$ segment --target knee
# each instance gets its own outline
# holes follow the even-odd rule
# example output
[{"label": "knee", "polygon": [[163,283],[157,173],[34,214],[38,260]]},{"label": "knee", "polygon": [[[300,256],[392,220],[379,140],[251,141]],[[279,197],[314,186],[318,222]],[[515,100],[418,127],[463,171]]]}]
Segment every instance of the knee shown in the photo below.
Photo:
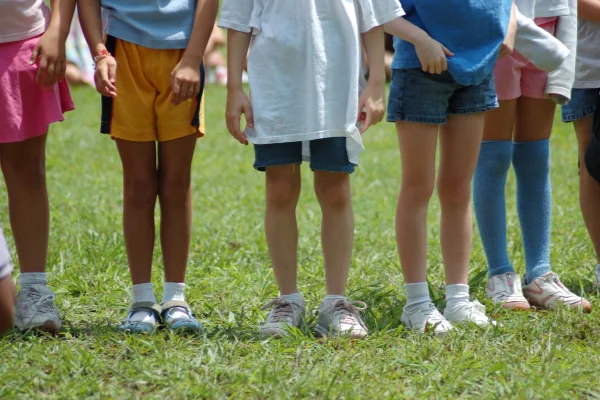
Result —
[{"label": "knee", "polygon": [[45,165],[43,157],[34,157],[26,154],[19,157],[5,157],[1,160],[3,171],[8,180],[20,183],[30,188],[41,188],[45,187],[46,177]]},{"label": "knee", "polygon": [[434,188],[434,183],[427,180],[418,181],[403,181],[401,187],[400,196],[404,201],[408,201],[412,204],[419,206],[426,206],[429,202],[433,194]]},{"label": "knee", "polygon": [[438,195],[442,206],[462,206],[469,205],[471,197],[471,181],[468,179],[442,179],[438,184]]},{"label": "knee", "polygon": [[300,193],[300,188],[294,181],[280,180],[268,180],[266,188],[266,199],[268,206],[277,209],[295,208],[297,204]]},{"label": "knee", "polygon": [[154,207],[157,195],[157,188],[158,186],[156,176],[135,176],[131,177],[126,177],[124,187],[124,200],[127,204],[136,208],[141,208]]},{"label": "knee", "polygon": [[330,209],[342,209],[348,207],[351,203],[351,195],[348,178],[345,177],[336,182],[327,181],[327,184],[315,184],[315,193],[319,202],[322,207]]},{"label": "knee", "polygon": [[191,182],[191,178],[182,174],[167,174],[165,175],[161,175],[159,181],[159,194],[161,202],[166,202],[170,204],[182,204],[186,202],[189,196]]}]

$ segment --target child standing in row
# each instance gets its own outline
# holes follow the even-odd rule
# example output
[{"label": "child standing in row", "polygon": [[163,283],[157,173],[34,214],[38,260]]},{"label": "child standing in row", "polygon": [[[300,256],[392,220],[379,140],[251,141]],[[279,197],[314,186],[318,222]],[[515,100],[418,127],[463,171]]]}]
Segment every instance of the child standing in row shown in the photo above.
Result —
[{"label": "child standing in row", "polygon": [[[21,272],[19,278],[20,288],[16,300],[15,325],[22,330],[37,329],[55,332],[61,329],[61,322],[54,295],[47,285],[46,265],[47,261],[49,232],[49,208],[45,172],[45,155],[46,139],[49,125],[62,120],[65,112],[74,109],[67,83],[64,79],[66,66],[65,45],[74,11],[75,0],[51,0],[51,11],[43,0],[0,0],[0,88],[0,163],[8,192],[10,220]],[[0,261],[6,273],[6,256]],[[9,277],[4,279],[2,285],[8,287]]]},{"label": "child standing in row", "polygon": [[[508,30],[512,1],[508,0],[455,0],[402,0],[401,4],[406,12],[405,20],[397,20],[386,25],[386,30],[395,35],[395,54],[387,120],[396,123],[402,166],[402,182],[397,206],[396,227],[398,249],[406,286],[407,300],[401,319],[408,329],[423,333],[429,330],[441,335],[452,328],[452,323],[471,322],[481,326],[493,324],[480,303],[469,299],[468,275],[472,240],[472,218],[470,204],[471,181],[477,161],[486,111],[498,107],[492,71]],[[427,280],[427,217],[428,205],[435,186],[435,171],[438,136],[441,144],[441,156],[437,188],[442,208],[441,223],[441,245],[446,278],[446,307],[442,316],[430,298]],[[513,22],[508,44],[514,39],[515,22]]]},{"label": "child standing in row", "polygon": [[[261,335],[279,337],[287,334],[290,326],[299,326],[305,312],[305,302],[297,287],[297,248],[298,238],[296,208],[300,192],[300,163],[310,154],[310,166],[314,173],[316,195],[322,210],[322,241],[325,263],[327,293],[320,306],[316,332],[321,335],[333,334],[361,338],[368,333],[358,313],[359,308],[345,296],[346,286],[353,246],[353,218],[349,176],[354,170],[363,147],[361,134],[383,118],[385,106],[384,38],[382,24],[404,14],[396,0],[277,1],[255,0],[225,0],[221,13],[220,26],[229,30],[228,41],[228,86],[227,123],[230,133],[242,144],[253,143],[255,152],[255,168],[266,174],[266,201],[265,228],[268,247],[280,295],[268,305],[273,307],[261,329]],[[367,53],[370,75],[366,88],[362,86],[361,36]],[[246,55],[251,42],[248,64],[251,100],[243,91],[241,78]],[[246,117],[246,131],[240,129],[241,113]]]},{"label": "child standing in row", "polygon": [[564,122],[573,122],[579,149],[579,158],[581,165],[579,177],[579,198],[581,210],[590,236],[595,249],[597,264],[595,271],[596,284],[600,284],[600,184],[594,179],[583,165],[586,150],[591,140],[594,111],[600,95],[600,0],[578,0],[578,25],[577,58],[575,74],[575,80],[571,94],[571,100],[562,107],[562,118]]},{"label": "child standing in row", "polygon": [[[201,103],[204,81],[202,62],[205,48],[216,19],[218,0],[169,0],[79,0],[79,12],[85,35],[96,62],[96,88],[103,95],[101,131],[114,138],[122,162],[124,185],[124,208],[123,219],[125,242],[132,280],[132,306],[120,328],[125,332],[152,333],[163,322],[169,330],[199,332],[203,329],[185,301],[185,279],[191,232],[191,203],[190,188],[192,160],[197,138],[203,134]],[[161,305],[157,304],[151,280],[151,270],[155,238],[154,211],[157,197],[161,208],[160,234],[166,280]],[[101,5],[108,14],[105,43],[102,34]]]},{"label": "child standing in row", "polygon": [[[474,181],[474,203],[477,220],[489,267],[489,278],[486,292],[493,302],[509,309],[515,309],[572,307],[590,311],[591,307],[588,301],[570,292],[550,269],[551,186],[550,181],[550,136],[553,125],[556,102],[563,103],[570,98],[574,75],[576,51],[572,52],[559,68],[549,74],[538,69],[517,52],[499,61],[494,71],[500,107],[487,115],[482,145]],[[514,3],[526,17],[534,17],[537,24],[555,36],[570,49],[576,48],[577,32],[577,0],[519,0]],[[508,170],[512,163],[517,179],[517,204],[525,253],[525,275],[522,289],[520,276],[516,273],[507,253],[506,230],[505,187]]]}]

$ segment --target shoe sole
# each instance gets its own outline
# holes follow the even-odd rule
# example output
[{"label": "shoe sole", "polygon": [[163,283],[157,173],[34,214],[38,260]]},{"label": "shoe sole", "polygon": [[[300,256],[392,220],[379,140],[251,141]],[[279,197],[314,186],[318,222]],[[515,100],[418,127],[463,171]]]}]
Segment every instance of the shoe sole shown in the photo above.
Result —
[{"label": "shoe sole", "polygon": [[350,339],[364,339],[369,333],[361,334],[357,334],[353,331],[346,334],[341,334],[338,332],[326,330],[323,326],[317,325],[314,330],[315,337],[327,337],[331,336],[336,337],[342,337]]},{"label": "shoe sole", "polygon": [[47,321],[42,324],[30,327],[16,326],[21,332],[35,331],[48,333],[51,334],[55,334],[59,332],[61,328],[61,326],[57,326],[56,322],[50,320],[48,321]]},{"label": "shoe sole", "polygon": [[[586,301],[587,302],[581,302],[577,304],[571,305],[563,305],[562,309],[563,308],[565,309],[576,310],[580,310],[585,313],[591,313],[592,309],[591,305],[590,303]],[[548,310],[553,311],[558,310],[543,305],[533,304],[532,303],[532,308],[539,310]]]},{"label": "shoe sole", "polygon": [[527,303],[518,302],[516,303],[502,303],[501,307],[508,310],[517,311],[533,311],[534,307]]}]

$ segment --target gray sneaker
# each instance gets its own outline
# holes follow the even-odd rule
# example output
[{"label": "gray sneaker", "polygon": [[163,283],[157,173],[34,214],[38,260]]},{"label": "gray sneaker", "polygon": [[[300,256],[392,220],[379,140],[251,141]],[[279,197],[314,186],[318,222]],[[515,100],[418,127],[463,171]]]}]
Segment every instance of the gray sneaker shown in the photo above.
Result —
[{"label": "gray sneaker", "polygon": [[265,305],[262,309],[265,310],[272,307],[264,323],[260,328],[260,335],[263,337],[271,337],[280,338],[289,335],[289,329],[292,327],[299,327],[305,315],[305,306],[304,302],[293,302],[279,298],[275,298]]},{"label": "gray sneaker", "polygon": [[50,288],[44,285],[32,285],[26,288],[22,288],[16,296],[15,317],[15,326],[22,331],[37,330],[53,333],[57,332],[61,329],[62,325],[59,312],[55,304],[55,295]]},{"label": "gray sneaker", "polygon": [[363,311],[368,307],[364,302],[356,301],[350,301],[347,299],[341,299],[336,301],[331,301],[322,303],[319,310],[319,316],[317,325],[315,329],[316,333],[320,336],[326,336],[330,335],[337,336],[343,336],[355,339],[362,339],[367,335],[368,331],[358,312]]}]

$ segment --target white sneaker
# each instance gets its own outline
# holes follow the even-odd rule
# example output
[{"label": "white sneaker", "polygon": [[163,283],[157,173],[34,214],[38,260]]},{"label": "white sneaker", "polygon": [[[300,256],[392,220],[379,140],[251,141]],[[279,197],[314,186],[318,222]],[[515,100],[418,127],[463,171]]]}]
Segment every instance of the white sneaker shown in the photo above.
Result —
[{"label": "white sneaker", "polygon": [[39,330],[54,333],[60,330],[62,326],[58,309],[55,304],[55,294],[46,285],[33,285],[26,288],[22,288],[16,296],[15,317],[15,326],[22,331],[33,330]]},{"label": "white sneaker", "polygon": [[569,308],[580,309],[587,313],[591,312],[591,305],[587,300],[574,294],[562,284],[557,274],[552,272],[548,272],[540,277],[536,278],[528,285],[524,285],[524,295],[529,300],[530,304],[536,307],[547,309],[558,309],[562,307]]},{"label": "white sneaker", "polygon": [[456,323],[471,322],[480,327],[486,327],[490,325],[495,326],[497,323],[486,316],[485,312],[485,308],[478,300],[459,303],[450,308],[448,306],[444,311],[444,317],[452,323]]},{"label": "white sneaker", "polygon": [[265,310],[272,307],[264,323],[260,328],[260,335],[263,337],[271,337],[280,338],[289,335],[289,331],[290,327],[298,327],[303,319],[305,312],[305,304],[302,302],[293,302],[279,298],[277,298],[272,300],[261,309]]},{"label": "white sneaker", "polygon": [[333,335],[334,336],[344,336],[353,339],[362,339],[367,335],[368,331],[358,312],[363,311],[368,307],[364,302],[356,301],[350,301],[346,299],[339,299],[341,300],[324,302],[320,305],[318,322],[315,330],[318,335],[323,336]]},{"label": "white sneaker", "polygon": [[452,325],[437,309],[433,303],[429,302],[430,303],[424,303],[413,310],[409,311],[405,306],[401,318],[401,322],[409,329],[424,334],[430,331],[437,335],[445,334],[452,329]]},{"label": "white sneaker", "polygon": [[514,310],[528,310],[532,308],[523,294],[520,278],[518,274],[512,272],[508,272],[503,274],[490,277],[486,287],[486,294],[491,299],[494,304],[499,304],[504,308]]}]

